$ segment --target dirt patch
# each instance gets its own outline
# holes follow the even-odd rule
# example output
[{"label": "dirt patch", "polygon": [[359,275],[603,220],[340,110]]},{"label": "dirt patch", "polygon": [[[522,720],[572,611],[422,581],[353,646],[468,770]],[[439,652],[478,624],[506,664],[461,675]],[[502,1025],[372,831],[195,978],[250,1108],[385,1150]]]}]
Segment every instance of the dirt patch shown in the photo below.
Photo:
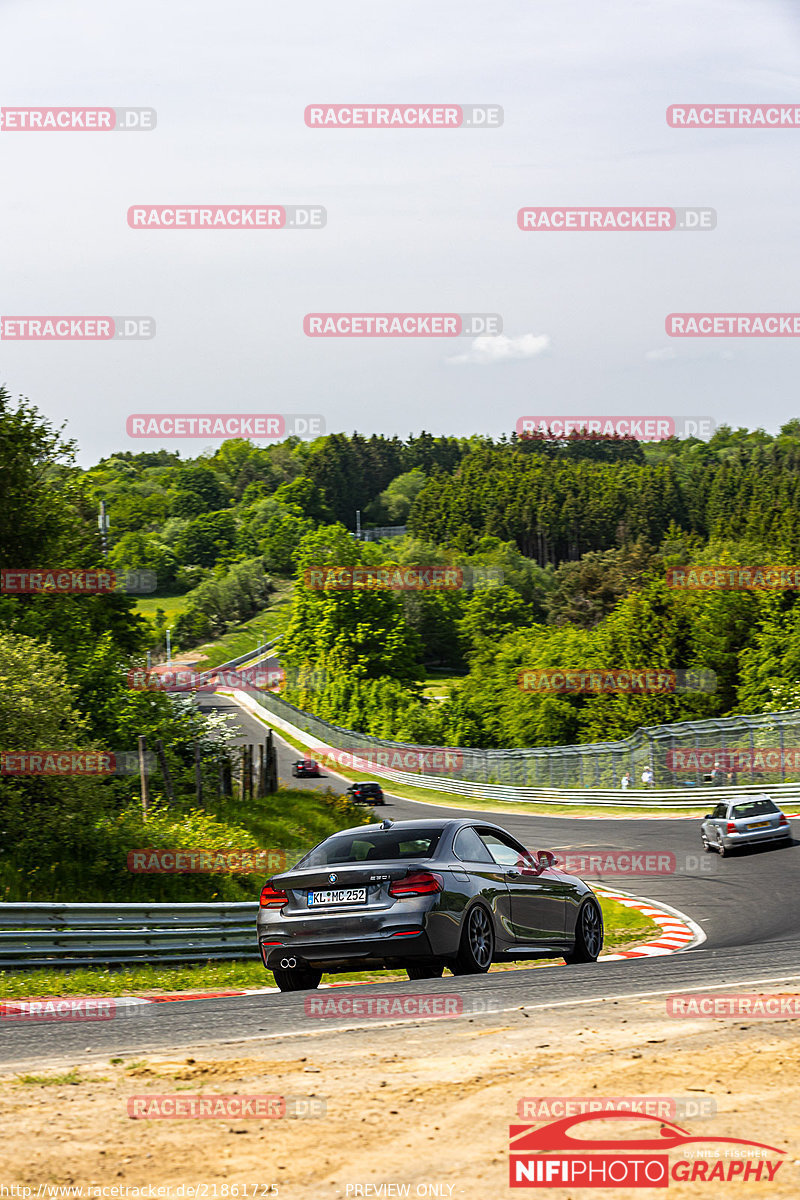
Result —
[{"label": "dirt patch", "polygon": [[[746,1022],[667,1019],[663,999],[484,1016],[314,1033],[267,1042],[255,1039],[195,1055],[148,1055],[146,1059],[87,1066],[72,1061],[36,1064],[37,1077],[56,1081],[23,1083],[18,1075],[0,1078],[0,1183],[82,1185],[87,1199],[89,1185],[171,1185],[165,1197],[180,1198],[179,1185],[207,1184],[206,1197],[223,1196],[222,1185],[240,1185],[239,1196],[265,1196],[273,1183],[279,1196],[307,1200],[354,1196],[439,1196],[485,1200],[513,1194],[508,1188],[508,1126],[513,1123],[542,1122],[517,1115],[522,1097],[695,1097],[708,1115],[675,1117],[693,1136],[742,1138],[763,1142],[787,1152],[773,1183],[735,1182],[724,1185],[724,1196],[796,1197],[800,1192],[800,1032],[795,1021]],[[132,1120],[127,1112],[129,1098],[162,1096],[275,1095],[310,1098],[327,1109],[323,1117],[255,1120],[239,1119]],[[563,1199],[664,1195],[663,1189],[577,1190],[564,1187],[540,1192]],[[670,1182],[670,1197],[718,1196],[719,1184]],[[364,1191],[391,1183],[409,1191]],[[641,1122],[624,1123],[628,1137]]]}]

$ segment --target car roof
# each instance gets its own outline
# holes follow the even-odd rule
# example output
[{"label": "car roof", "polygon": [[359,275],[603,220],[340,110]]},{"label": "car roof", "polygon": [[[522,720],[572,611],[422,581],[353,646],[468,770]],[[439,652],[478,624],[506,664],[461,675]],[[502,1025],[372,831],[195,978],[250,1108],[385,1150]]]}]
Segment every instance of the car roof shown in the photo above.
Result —
[{"label": "car roof", "polygon": [[393,821],[387,830],[383,830],[381,823],[359,826],[337,831],[329,836],[333,837],[341,833],[362,833],[378,831],[388,831],[408,829],[442,829],[449,827],[455,829],[467,826],[478,826],[495,830],[513,837],[519,841],[515,836],[494,823],[473,818],[444,818],[428,818]]}]

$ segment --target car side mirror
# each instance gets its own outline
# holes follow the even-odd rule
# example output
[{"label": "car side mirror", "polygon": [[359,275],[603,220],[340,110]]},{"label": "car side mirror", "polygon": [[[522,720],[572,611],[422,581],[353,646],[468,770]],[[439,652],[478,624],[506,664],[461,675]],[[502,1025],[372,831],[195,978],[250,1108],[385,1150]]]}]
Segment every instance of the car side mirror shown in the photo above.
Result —
[{"label": "car side mirror", "polygon": [[553,867],[558,861],[557,856],[550,851],[542,850],[538,852],[538,859],[540,870],[545,870]]},{"label": "car side mirror", "polygon": [[705,814],[704,819],[703,817],[704,820],[713,819],[712,814]]}]

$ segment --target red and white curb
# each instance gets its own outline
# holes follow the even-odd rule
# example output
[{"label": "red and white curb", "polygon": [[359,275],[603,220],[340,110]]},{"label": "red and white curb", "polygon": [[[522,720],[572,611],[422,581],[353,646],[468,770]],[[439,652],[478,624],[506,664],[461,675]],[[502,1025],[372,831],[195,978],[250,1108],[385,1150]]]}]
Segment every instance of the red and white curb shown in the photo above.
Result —
[{"label": "red and white curb", "polygon": [[632,908],[656,922],[662,928],[662,935],[656,939],[633,948],[602,956],[601,961],[605,962],[615,960],[668,955],[697,946],[706,940],[706,935],[699,925],[685,914],[674,908],[625,893],[595,885],[593,890],[600,895],[613,900],[627,908]]}]

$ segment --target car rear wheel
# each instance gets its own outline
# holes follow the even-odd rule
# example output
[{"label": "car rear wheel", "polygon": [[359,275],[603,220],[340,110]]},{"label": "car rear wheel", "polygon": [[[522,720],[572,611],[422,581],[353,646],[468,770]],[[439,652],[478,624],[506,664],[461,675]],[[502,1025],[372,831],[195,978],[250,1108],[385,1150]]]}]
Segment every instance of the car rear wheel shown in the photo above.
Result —
[{"label": "car rear wheel", "polygon": [[595,899],[587,899],[579,911],[576,923],[574,948],[569,955],[565,955],[565,961],[569,964],[576,963],[595,962],[599,956],[603,943],[603,921],[601,908]]},{"label": "car rear wheel", "polygon": [[451,969],[455,975],[479,974],[487,972],[493,960],[495,941],[491,919],[483,907],[476,905],[468,913],[462,933],[458,955]]},{"label": "car rear wheel", "polygon": [[437,978],[442,976],[444,971],[444,963],[432,963],[424,965],[408,966],[406,970],[409,980],[419,980],[429,978]]},{"label": "car rear wheel", "polygon": [[277,967],[273,969],[274,978],[280,990],[284,992],[303,990],[313,990],[319,987],[323,972],[309,967],[299,967],[285,968]]}]

